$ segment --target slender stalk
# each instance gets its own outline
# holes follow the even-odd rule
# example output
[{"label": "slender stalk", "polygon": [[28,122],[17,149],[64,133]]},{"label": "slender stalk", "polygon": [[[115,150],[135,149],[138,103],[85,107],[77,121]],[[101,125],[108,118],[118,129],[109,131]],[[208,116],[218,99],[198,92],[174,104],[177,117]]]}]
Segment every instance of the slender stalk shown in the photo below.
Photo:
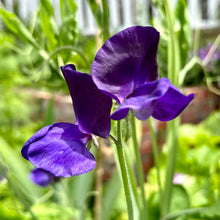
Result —
[{"label": "slender stalk", "polygon": [[152,122],[152,118],[151,117],[148,119],[149,125],[151,136],[152,144],[153,154],[154,162],[157,172],[157,178],[159,191],[160,197],[160,207],[162,210],[162,206],[163,202],[162,204],[163,199],[161,183],[160,169],[159,164],[159,153],[158,148],[159,150],[157,143],[155,132],[153,128]]},{"label": "slender stalk", "polygon": [[83,52],[76,48],[76,47],[69,45],[63,45],[65,46],[57,47],[53,52],[52,51],[49,55],[45,54],[43,50],[41,51],[42,55],[41,53],[42,57],[44,55],[45,60],[41,65],[39,68],[39,70],[55,55],[61,51],[64,50],[69,50],[73,51],[79,55],[84,61],[88,68],[90,69],[90,64],[86,57],[84,56]]},{"label": "slender stalk", "polygon": [[171,201],[172,195],[173,179],[175,168],[177,153],[178,140],[177,139],[178,126],[179,122],[178,118],[173,120],[168,123],[168,144],[169,148],[167,160],[166,179],[165,185],[165,189],[163,197],[163,208],[162,213],[164,217],[169,212]]},{"label": "slender stalk", "polygon": [[[179,121],[178,119],[174,119],[173,121],[168,122],[168,132],[167,134],[169,151],[167,155],[167,160],[166,177],[164,190],[163,197],[162,212],[162,216],[166,216],[169,211],[171,202],[172,194],[172,185],[173,177],[175,169],[176,160],[178,144],[177,141],[177,133],[178,129]],[[168,75],[171,81],[171,83],[178,87],[179,82],[180,60],[181,58],[179,52],[179,48],[178,44],[177,35],[174,28],[175,26],[175,19],[174,14],[172,10],[171,4],[169,0],[164,0],[164,5],[167,21],[167,25],[169,33],[168,50]]]},{"label": "slender stalk", "polygon": [[121,173],[122,175],[122,180],[125,194],[127,205],[129,220],[133,220],[133,207],[131,195],[131,187],[129,182],[129,178],[128,169],[127,167],[125,154],[124,149],[122,144],[121,129],[121,124],[119,120],[117,123],[117,134],[118,138],[117,145],[116,150],[117,148],[117,153],[119,161]]},{"label": "slender stalk", "polygon": [[[94,219],[97,220],[101,220],[101,212],[103,188],[103,169],[102,165],[103,161],[102,154],[102,147],[100,147],[100,150],[98,152],[96,156],[97,165],[96,166],[95,175],[96,179],[95,188],[98,193],[96,197],[95,198],[94,215]],[[101,140],[100,138],[99,140],[99,144],[100,146],[102,145]]]},{"label": "slender stalk", "polygon": [[[127,163],[127,167],[129,178],[131,185],[132,194],[134,197],[136,204],[138,208],[140,214],[140,203],[137,190],[137,184],[134,176],[133,173],[129,159],[128,153],[127,155],[125,150],[126,161]],[[115,151],[115,148],[114,150],[114,156],[116,161],[116,165],[119,171],[120,168],[118,156]],[[117,140],[111,135],[109,135],[109,138],[113,141],[116,146],[117,146]]]},{"label": "slender stalk", "polygon": [[137,183],[135,177],[133,173],[133,170],[132,170],[130,162],[128,156],[129,158],[128,154],[125,154],[126,156],[127,165],[129,177],[130,177],[131,189],[134,196],[135,201],[138,208],[139,214],[141,210],[140,204],[139,197],[137,190]]},{"label": "slender stalk", "polygon": [[140,152],[139,150],[137,138],[136,131],[135,119],[134,114],[132,114],[131,119],[132,135],[133,145],[135,156],[137,168],[138,179],[139,181],[141,191],[142,205],[143,205],[142,209],[143,213],[143,219],[148,219],[147,210],[147,202],[145,194],[144,183],[144,178],[142,164]]},{"label": "slender stalk", "polygon": [[179,75],[178,75],[180,68],[180,59],[179,48],[177,38],[177,36],[174,29],[175,25],[175,21],[174,14],[172,10],[170,1],[168,0],[164,0],[164,5],[167,21],[167,25],[169,33],[168,48],[168,76],[171,81],[174,85],[178,86],[178,79]]}]

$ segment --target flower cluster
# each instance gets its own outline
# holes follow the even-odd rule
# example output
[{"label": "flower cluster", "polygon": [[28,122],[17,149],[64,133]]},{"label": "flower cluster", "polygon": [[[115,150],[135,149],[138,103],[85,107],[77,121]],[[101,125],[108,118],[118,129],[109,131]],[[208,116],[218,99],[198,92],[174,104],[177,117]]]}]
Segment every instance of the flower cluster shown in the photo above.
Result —
[{"label": "flower cluster", "polygon": [[[159,120],[164,121],[171,120],[178,116],[191,101],[194,95],[185,96],[167,79],[163,78],[159,79],[157,61],[157,51],[159,40],[159,34],[153,27],[147,27],[135,26],[126,29],[116,34],[106,41],[102,47],[97,53],[91,69],[91,75],[84,73],[78,72],[73,64],[65,65],[61,69],[68,86],[70,93],[76,118],[75,124],[65,123],[58,123],[47,126],[41,129],[28,140],[23,147],[22,152],[23,157],[30,161],[36,168],[31,175],[31,179],[36,183],[40,185],[45,186],[52,182],[56,177],[68,177],[88,172],[94,168],[96,164],[95,158],[86,147],[93,134],[105,138],[109,137],[111,120],[120,120],[126,117],[130,108],[138,119],[144,120],[151,116]],[[111,114],[112,100],[114,98],[119,105],[115,112]]]}]

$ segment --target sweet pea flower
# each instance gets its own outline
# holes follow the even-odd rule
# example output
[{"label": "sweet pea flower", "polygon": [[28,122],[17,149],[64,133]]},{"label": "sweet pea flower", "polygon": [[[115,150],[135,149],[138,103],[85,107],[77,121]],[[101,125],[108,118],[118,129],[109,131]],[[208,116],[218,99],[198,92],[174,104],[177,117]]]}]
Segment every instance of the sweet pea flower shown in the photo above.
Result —
[{"label": "sweet pea flower", "polygon": [[45,187],[49,185],[55,181],[56,179],[56,177],[52,174],[49,172],[39,168],[37,168],[33,170],[32,171],[30,174],[30,179],[35,183],[43,187]]},{"label": "sweet pea flower", "polygon": [[166,121],[171,120],[178,116],[191,101],[195,95],[192,94],[188,96],[183,95],[176,87],[171,84],[169,80],[164,78],[158,79],[157,51],[159,40],[159,33],[152,27],[133,26],[118,33],[108,39],[97,53],[94,61],[92,65],[92,78],[97,87],[104,93],[117,101],[119,105],[118,109],[111,115],[111,119],[118,120],[122,119],[126,117],[130,109],[132,109],[134,114],[138,119],[143,120],[147,119],[150,116],[162,121]]},{"label": "sweet pea flower", "polygon": [[110,122],[110,113],[112,105],[112,101],[111,98],[104,94],[97,88],[89,74],[78,72],[73,64],[69,64],[62,67],[61,68],[69,89],[72,98],[73,106],[75,112],[76,120],[75,124],[77,124],[82,132],[96,135],[105,138],[107,138],[110,132],[111,123]]},{"label": "sweet pea flower", "polygon": [[75,124],[67,123],[57,123],[43,127],[28,140],[24,145],[21,152],[23,157],[31,162],[35,167],[30,176],[35,183],[42,186],[46,186],[52,182],[57,177],[69,177],[89,172],[97,165],[94,157],[86,147],[87,143],[91,140],[93,134],[97,135],[104,138],[108,137],[110,130],[110,112],[112,104],[111,98],[107,96],[97,89],[90,75],[83,73],[77,72],[74,65],[70,64],[62,67],[61,68],[70,91],[73,103],[73,107],[75,112],[76,120]]}]

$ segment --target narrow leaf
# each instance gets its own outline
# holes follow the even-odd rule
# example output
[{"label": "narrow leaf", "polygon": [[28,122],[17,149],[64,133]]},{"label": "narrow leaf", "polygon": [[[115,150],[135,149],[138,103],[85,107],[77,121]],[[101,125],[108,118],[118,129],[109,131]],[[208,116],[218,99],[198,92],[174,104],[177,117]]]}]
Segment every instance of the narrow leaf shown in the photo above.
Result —
[{"label": "narrow leaf", "polygon": [[11,13],[7,11],[4,9],[0,9],[0,14],[5,24],[10,30],[11,31],[25,42],[27,42],[31,44],[34,47],[38,49],[40,48],[39,44],[35,40],[30,32],[18,17],[13,13]]}]

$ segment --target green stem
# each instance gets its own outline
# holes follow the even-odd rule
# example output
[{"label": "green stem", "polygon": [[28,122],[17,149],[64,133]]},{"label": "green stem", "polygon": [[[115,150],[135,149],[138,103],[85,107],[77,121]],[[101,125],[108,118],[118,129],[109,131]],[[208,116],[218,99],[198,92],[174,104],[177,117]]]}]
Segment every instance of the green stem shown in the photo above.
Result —
[{"label": "green stem", "polygon": [[[169,151],[167,155],[167,159],[166,176],[164,191],[163,198],[162,212],[162,216],[166,216],[169,211],[171,202],[172,194],[172,185],[173,177],[175,169],[176,160],[178,144],[177,141],[177,136],[179,121],[178,119],[174,119],[173,121],[168,122],[168,135],[167,133]],[[175,25],[175,19],[174,14],[172,10],[170,1],[168,0],[164,0],[165,15],[167,19],[167,27],[169,32],[168,51],[168,75],[171,81],[171,83],[178,87],[179,82],[180,60],[179,47],[177,38],[177,34],[174,29]]]},{"label": "green stem", "polygon": [[136,162],[137,168],[138,179],[139,181],[141,191],[141,195],[143,207],[143,214],[142,218],[147,220],[148,217],[147,212],[147,202],[145,194],[144,183],[144,178],[142,164],[140,152],[139,150],[137,138],[136,131],[135,118],[133,113],[131,116],[131,117],[132,137],[134,150]]},{"label": "green stem", "polygon": [[156,168],[157,174],[157,178],[159,191],[160,197],[160,207],[162,210],[163,199],[161,183],[160,169],[159,164],[159,150],[158,152],[159,146],[158,148],[155,132],[153,128],[152,122],[152,118],[151,117],[148,119],[151,136],[152,144],[153,153],[154,163]]},{"label": "green stem", "polygon": [[46,57],[44,62],[43,62],[39,68],[39,72],[43,66],[55,55],[59,52],[63,50],[71,50],[77,53],[82,58],[89,69],[90,69],[90,64],[86,57],[84,56],[83,52],[76,48],[70,45],[66,45],[64,46],[58,47]]},{"label": "green stem", "polygon": [[178,126],[179,122],[178,118],[176,118],[168,123],[168,142],[169,150],[167,156],[167,167],[166,172],[165,189],[163,197],[163,208],[162,213],[164,217],[169,211],[171,202],[172,194],[173,179],[175,168],[177,154],[178,142],[177,138]]},{"label": "green stem", "polygon": [[124,154],[126,155],[126,159],[127,163],[128,172],[130,179],[132,194],[133,196],[134,194],[134,198],[139,212],[140,214],[140,205],[139,196],[137,190],[137,183],[135,177],[133,173],[133,171],[131,167],[131,163],[130,163],[128,154]]},{"label": "green stem", "polygon": [[125,154],[124,149],[122,143],[121,130],[121,126],[120,121],[117,121],[117,134],[118,138],[117,145],[116,150],[117,148],[117,153],[119,161],[121,173],[122,175],[122,180],[125,194],[127,205],[129,220],[133,220],[133,207],[131,195],[131,187],[129,181],[129,176],[127,167]]},{"label": "green stem", "polygon": [[[127,165],[128,174],[130,179],[129,178],[131,185],[132,194],[134,197],[134,199],[138,209],[139,213],[140,213],[140,205],[139,198],[137,190],[137,185],[136,180],[133,173],[131,166],[131,164],[129,160],[129,156],[125,150],[125,153]],[[116,166],[118,167],[118,171],[120,168],[118,156],[116,153],[116,148],[114,148],[114,155],[116,162]],[[111,135],[109,135],[109,138],[113,141],[116,146],[117,144],[117,140]]]},{"label": "green stem", "polygon": [[108,0],[102,0],[102,9],[103,13],[102,11],[103,24],[101,28],[102,28],[103,41],[105,41],[110,37],[109,24],[109,19],[110,15],[109,11]]},{"label": "green stem", "polygon": [[176,86],[178,86],[178,79],[179,75],[178,74],[180,69],[180,65],[179,48],[176,34],[174,29],[175,25],[175,21],[174,14],[172,10],[171,5],[169,0],[164,0],[165,13],[167,13],[165,15],[167,19],[167,26],[169,31],[168,52],[168,76],[171,81],[171,83],[175,85]]}]

